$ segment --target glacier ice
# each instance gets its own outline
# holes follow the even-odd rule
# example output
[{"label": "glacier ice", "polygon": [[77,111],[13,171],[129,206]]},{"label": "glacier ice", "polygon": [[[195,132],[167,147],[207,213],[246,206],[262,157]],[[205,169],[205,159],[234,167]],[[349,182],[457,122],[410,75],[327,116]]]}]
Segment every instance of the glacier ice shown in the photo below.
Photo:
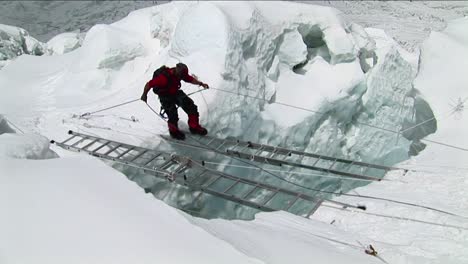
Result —
[{"label": "glacier ice", "polygon": [[27,31],[21,28],[7,25],[0,24],[0,69],[4,66],[11,60],[23,54],[42,55],[48,52],[47,45],[37,40],[31,36],[29,34]]},{"label": "glacier ice", "polygon": [[[295,3],[257,2],[240,3],[222,2],[175,2],[133,12],[126,18],[110,25],[96,25],[87,32],[81,46],[61,56],[50,56],[38,58],[23,57],[0,72],[0,84],[9,87],[22,87],[21,91],[35,94],[24,99],[27,107],[19,107],[9,99],[24,95],[17,90],[11,90],[5,98],[1,98],[0,111],[27,113],[34,113],[39,129],[60,138],[58,130],[50,128],[53,124],[66,130],[80,126],[80,121],[67,119],[78,111],[90,111],[137,97],[153,70],[161,64],[172,65],[181,60],[189,65],[190,71],[215,88],[192,96],[199,107],[202,123],[206,124],[212,135],[220,137],[232,137],[334,156],[390,165],[416,154],[421,146],[418,140],[435,130],[434,124],[425,124],[425,128],[401,133],[397,132],[415,125],[419,120],[431,117],[431,112],[412,85],[416,70],[413,57],[405,53],[382,32],[363,28],[340,19],[335,9]],[[114,138],[125,137],[116,131],[135,133],[136,127],[164,131],[165,126],[141,104],[135,104],[127,108],[115,109],[113,113],[127,114],[132,111],[142,116],[143,123],[129,126],[110,117],[88,120],[84,129],[95,128],[101,136]],[[306,184],[310,187],[326,187],[330,190],[349,190],[358,184],[283,175],[299,184]],[[226,172],[263,180],[286,187],[285,183],[253,171],[225,167]],[[216,208],[205,209],[224,214],[243,215],[236,206],[219,201]],[[156,183],[127,168],[126,175],[146,188]],[[169,197],[181,197],[184,205],[193,194],[179,188],[172,188]],[[12,74],[21,69],[26,76],[36,77],[34,82]],[[49,66],[38,69],[30,66],[40,62]],[[157,182],[159,189],[169,188],[167,184]],[[154,133],[141,143],[153,142]],[[283,6],[285,11],[281,17],[276,11]],[[219,162],[233,162],[218,157]],[[243,10],[238,15],[231,10]],[[181,114],[181,123],[187,117]],[[228,90],[229,94],[217,89]]]}]

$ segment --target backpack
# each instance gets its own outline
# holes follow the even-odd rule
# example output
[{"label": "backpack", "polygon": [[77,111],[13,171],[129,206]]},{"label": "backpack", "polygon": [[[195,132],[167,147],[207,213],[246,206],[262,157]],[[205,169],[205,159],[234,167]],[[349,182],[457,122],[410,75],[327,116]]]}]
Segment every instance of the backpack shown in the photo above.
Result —
[{"label": "backpack", "polygon": [[153,79],[162,74],[163,75],[167,78],[168,82],[167,86],[165,87],[153,87],[153,92],[156,94],[158,94],[162,91],[160,90],[165,90],[170,86],[172,79],[170,76],[169,69],[169,67],[162,65],[161,67],[154,71],[153,75]]}]

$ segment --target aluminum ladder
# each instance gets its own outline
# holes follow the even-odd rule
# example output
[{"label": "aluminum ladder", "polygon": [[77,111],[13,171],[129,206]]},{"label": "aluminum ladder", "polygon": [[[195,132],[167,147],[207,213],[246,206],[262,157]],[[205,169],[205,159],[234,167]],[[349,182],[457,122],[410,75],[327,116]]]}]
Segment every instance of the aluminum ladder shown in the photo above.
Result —
[{"label": "aluminum ladder", "polygon": [[325,174],[334,175],[338,177],[349,178],[368,181],[381,181],[383,176],[390,170],[403,170],[405,174],[409,170],[396,167],[385,166],[323,155],[313,153],[294,150],[281,147],[254,143],[249,141],[245,141],[229,139],[222,139],[209,136],[189,136],[187,141],[180,142],[163,135],[159,135],[165,139],[188,147],[199,148],[215,152],[229,156],[277,166],[287,166],[293,168],[297,168],[306,169]]},{"label": "aluminum ladder", "polygon": [[185,186],[193,190],[209,194],[263,211],[275,211],[282,210],[307,218],[316,211],[319,206],[325,202],[335,206],[360,208],[361,207],[315,197],[302,193],[281,188],[260,182],[231,175],[205,167],[202,163],[187,157],[165,152],[149,149],[85,134],[69,131],[70,137],[61,142],[50,141],[58,146],[71,151],[84,152],[101,159],[115,162],[139,169],[156,177],[167,179],[173,183]]}]

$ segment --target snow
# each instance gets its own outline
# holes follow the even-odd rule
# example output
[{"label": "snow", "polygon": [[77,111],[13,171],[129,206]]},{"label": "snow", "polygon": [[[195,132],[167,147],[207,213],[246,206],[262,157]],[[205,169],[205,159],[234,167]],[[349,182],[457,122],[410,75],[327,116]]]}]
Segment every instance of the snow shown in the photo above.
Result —
[{"label": "snow", "polygon": [[7,65],[11,60],[23,54],[42,55],[48,52],[46,44],[42,43],[29,35],[27,31],[21,28],[7,25],[0,24],[0,69]]},{"label": "snow", "polygon": [[49,149],[49,140],[43,136],[35,134],[29,134],[21,135],[14,133],[5,133],[0,136],[0,144],[2,147],[0,150],[0,158],[32,159],[42,159],[55,158],[59,156]]},{"label": "snow", "polygon": [[[334,221],[335,225],[341,229],[360,234],[378,241],[376,248],[385,248],[382,256],[388,263],[466,263],[468,259],[467,251],[468,243],[468,198],[465,191],[468,187],[466,163],[468,159],[466,151],[467,142],[466,138],[467,128],[466,116],[462,111],[449,116],[445,115],[454,108],[449,105],[450,99],[467,98],[466,89],[468,79],[461,69],[466,66],[466,60],[460,59],[467,56],[468,46],[466,29],[468,25],[467,18],[453,21],[443,32],[435,32],[422,44],[420,69],[414,84],[429,103],[437,120],[437,130],[423,141],[427,146],[419,155],[397,166],[413,169],[404,176],[400,173],[390,173],[385,177],[393,182],[375,183],[353,190],[361,195],[377,196],[431,207],[459,215],[453,216],[415,207],[401,206],[386,202],[379,202],[360,198],[340,197],[340,201],[365,204],[369,213],[383,214],[388,216],[410,218],[410,220],[398,220],[370,215],[335,210],[321,207],[312,218],[327,221]],[[433,141],[457,147],[466,148],[463,150],[438,144]]]},{"label": "snow", "polygon": [[67,32],[69,33],[63,33],[56,36],[49,40],[47,43],[48,48],[51,49],[53,55],[61,55],[69,52],[81,46],[82,42],[82,35],[79,33]]},{"label": "snow", "polygon": [[[299,218],[282,212],[257,214],[254,221],[203,220],[182,214],[141,190],[152,182],[149,175],[124,175],[93,158],[72,154],[56,147],[49,148],[48,139],[63,140],[68,129],[147,147],[158,147],[160,140],[155,134],[166,133],[166,124],[155,116],[141,100],[81,118],[77,116],[139,98],[145,83],[160,64],[175,65],[179,60],[189,65],[189,70],[213,88],[192,97],[199,108],[202,122],[215,137],[232,136],[267,144],[292,146],[296,149],[376,163],[414,168],[404,176],[396,172],[385,176],[390,180],[354,189],[359,193],[426,205],[466,216],[466,155],[459,150],[431,142],[438,141],[467,149],[465,119],[460,111],[446,119],[449,100],[465,100],[468,81],[465,76],[467,47],[466,19],[453,22],[441,33],[433,32],[419,53],[410,53],[379,28],[366,28],[342,19],[340,12],[332,8],[282,2],[174,2],[133,12],[125,18],[109,25],[97,24],[84,34],[82,43],[75,48],[77,35],[60,35],[47,43],[55,52],[54,56],[19,56],[0,69],[0,112],[26,131],[26,135],[12,134],[4,119],[0,126],[0,170],[0,200],[6,204],[8,218],[0,219],[0,237],[8,237],[7,241],[0,240],[0,260],[7,263],[28,262],[98,262],[227,263],[302,263],[306,260],[324,263],[372,263],[381,261],[364,253],[363,245],[373,244],[383,259],[390,263],[466,263],[467,218],[446,215],[425,209],[360,198],[339,197],[334,199],[367,205],[366,214],[321,207],[311,220]],[[243,210],[220,202],[212,215],[247,218]],[[361,185],[342,185],[338,182],[316,181],[310,187],[326,185],[333,190],[349,190]],[[157,110],[160,105],[152,94],[148,103]],[[197,90],[191,84],[183,84],[183,89],[189,92]],[[249,172],[242,176],[255,179],[259,173]],[[181,113],[181,128],[185,129],[186,115]],[[433,117],[437,119],[414,128],[417,124]],[[168,197],[180,195],[174,187]],[[305,179],[297,178],[297,184],[306,183]],[[181,244],[185,244],[183,254],[179,254]]]},{"label": "snow", "polygon": [[215,236],[228,242],[240,251],[249,256],[261,259],[266,263],[302,263],[311,261],[317,263],[380,263],[377,259],[362,253],[364,249],[356,240],[366,239],[357,235],[338,232],[335,228],[327,223],[300,218],[284,212],[257,214],[255,221],[239,221],[209,220],[198,218],[191,218],[192,222]]},{"label": "snow", "polygon": [[35,161],[0,158],[0,206],[6,210],[6,214],[0,219],[0,256],[2,263],[80,263],[127,263],[131,262],[148,263],[263,263],[234,250],[232,246],[193,226],[177,211],[152,197],[136,185],[129,182],[125,176],[96,159],[86,156],[77,155],[73,157]]},{"label": "snow", "polygon": [[[462,108],[468,97],[468,77],[465,70],[468,66],[468,61],[463,58],[468,58],[468,34],[465,29],[468,24],[468,18],[456,20],[448,25],[447,29],[441,32],[433,32],[425,43],[423,44],[420,58],[421,64],[419,74],[415,81],[415,85],[421,92],[424,97],[431,106],[437,119],[437,133],[427,138],[429,140],[442,142],[461,148],[468,149],[468,140],[465,135],[468,135],[467,116],[463,109],[454,113],[455,106],[460,105]],[[437,164],[441,164],[455,166],[465,166],[468,157],[465,155],[455,154],[461,151],[452,151],[451,155],[443,156],[438,157]],[[440,147],[433,146],[435,149],[427,151],[432,153],[440,151]]]}]

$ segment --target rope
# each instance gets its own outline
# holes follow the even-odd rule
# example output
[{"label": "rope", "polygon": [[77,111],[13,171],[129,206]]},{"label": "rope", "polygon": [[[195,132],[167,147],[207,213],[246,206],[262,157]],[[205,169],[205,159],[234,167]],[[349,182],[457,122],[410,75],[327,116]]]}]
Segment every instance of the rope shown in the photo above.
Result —
[{"label": "rope", "polygon": [[430,140],[426,139],[421,139],[422,141],[426,141],[432,143],[441,145],[449,147],[460,150],[464,151],[468,151],[468,149],[460,147],[459,147],[452,145],[440,142]]},{"label": "rope", "polygon": [[[309,109],[296,106],[280,102],[277,101],[272,103],[286,106],[293,108],[302,110],[315,113],[321,114],[325,114],[325,112],[321,112],[314,110]],[[211,89],[221,91],[232,94],[240,96],[243,96],[255,99],[264,101],[269,102],[268,100],[261,98],[253,96],[242,94],[237,93],[222,89],[216,88],[209,88]]]},{"label": "rope", "polygon": [[[374,180],[365,179],[349,178],[345,178],[328,174],[317,174],[311,173],[291,172],[287,172],[293,175],[301,175],[317,177],[332,178],[334,178],[344,180],[365,181],[372,181]],[[250,169],[257,169],[257,168],[249,166],[234,165],[225,163],[209,162],[205,161],[204,163],[207,164],[224,165],[222,166],[234,167]],[[283,170],[264,169],[264,170],[274,172],[286,172]],[[183,145],[186,146],[188,145]],[[381,179],[384,180],[386,179]]]},{"label": "rope", "polygon": [[23,134],[25,134],[23,130],[22,130],[12,122],[5,116],[3,116],[4,118],[7,122],[8,124],[9,122],[12,126]]},{"label": "rope", "polygon": [[100,112],[114,108],[121,106],[138,101],[139,100],[141,99],[139,98],[137,99],[136,99],[119,104],[102,109],[92,112],[88,112],[83,114],[79,116],[80,118],[86,116],[87,116]]},{"label": "rope", "polygon": [[375,216],[380,217],[395,219],[399,220],[417,222],[426,224],[452,228],[464,230],[468,230],[468,227],[458,226],[454,225],[437,223],[433,222],[405,217],[387,215],[383,214],[371,213],[369,212],[359,211],[347,208],[341,208],[323,204],[322,206],[338,210],[346,211],[363,214]]},{"label": "rope", "polygon": [[[375,126],[370,124],[360,122],[356,122],[356,124],[358,124],[374,128],[393,133],[398,134],[402,133],[420,126],[435,119],[435,117],[432,117],[413,126],[400,131],[397,131],[380,127]],[[326,113],[322,112],[292,105],[276,101],[271,103],[275,104],[282,105],[293,108],[310,112],[320,114],[324,114]],[[232,94],[239,96],[243,96],[267,102],[269,102],[268,100],[261,98],[244,94],[242,94],[222,89],[216,88],[209,88],[211,89],[220,91]],[[423,140],[433,143],[438,144],[449,147],[464,151],[468,151],[468,149],[462,148],[447,144],[439,142],[422,139]],[[449,115],[443,118],[444,119],[456,112],[455,110],[452,110]]]},{"label": "rope", "polygon": [[[314,191],[320,192],[320,190],[315,189],[304,186],[288,180],[283,178],[264,169],[259,166],[248,162],[239,158],[234,157],[230,156],[230,158],[255,167],[267,173],[280,180],[291,184],[298,187]],[[326,201],[333,203],[339,204],[343,204],[343,203],[327,199],[323,199]],[[355,206],[348,204],[345,205],[351,207],[361,209],[359,206]],[[196,139],[193,137],[189,136],[189,137],[198,142],[199,142],[199,144],[203,145],[203,143],[201,143]],[[214,150],[208,146],[206,146],[212,150],[212,151],[216,152],[218,151]]]},{"label": "rope", "polygon": [[[252,164],[246,161],[233,157],[229,157],[231,158],[239,161],[256,167],[263,171],[264,171],[279,179],[284,181],[302,188],[313,190],[313,189],[294,183],[287,180],[270,172],[266,171],[262,168],[254,164]],[[343,204],[345,206],[360,209],[360,207],[359,206],[355,206],[348,204],[344,204],[340,202],[332,201],[333,200],[323,199],[332,203],[341,204]],[[161,117],[160,117],[158,113],[148,104],[147,105],[151,110],[154,113],[163,120],[166,121]],[[201,144],[198,140],[190,136],[187,136],[198,142]],[[216,152],[217,151],[209,147],[211,150]]]},{"label": "rope", "polygon": [[[364,198],[376,200],[386,201],[394,203],[401,204],[409,206],[422,208],[453,216],[464,218],[468,218],[466,217],[449,212],[431,207],[426,206],[417,204],[390,199],[371,196],[356,194],[350,194],[339,192],[334,192],[321,190],[317,189],[313,189],[318,192],[340,195],[344,196]],[[323,175],[316,174],[298,173],[290,172],[290,174],[307,175],[320,177],[324,177],[339,178],[343,180],[349,180],[345,178]],[[228,166],[245,168],[252,169],[257,169],[252,167],[246,166],[232,165],[213,162],[206,162],[205,160],[204,164],[219,164]],[[284,172],[279,170],[273,170],[264,169],[265,171],[269,171]],[[361,180],[363,179],[348,179],[351,180]],[[362,180],[364,181],[369,181],[371,180]],[[307,189],[311,189],[313,188],[309,188]]]},{"label": "rope", "polygon": [[[252,164],[246,161],[233,157],[229,157],[239,161],[245,164],[247,164],[258,169],[267,173],[282,181],[286,182],[295,186],[309,190],[314,191],[331,194],[335,194],[339,195],[355,197],[386,201],[396,203],[403,204],[409,206],[417,207],[442,213],[449,215],[464,218],[468,218],[463,216],[462,216],[449,212],[434,208],[417,204],[405,202],[389,199],[370,196],[349,194],[326,191],[321,190],[304,186],[288,180],[281,177],[265,169],[258,166],[259,165]],[[165,121],[149,104],[146,105],[160,118]],[[202,143],[193,137],[190,137],[194,140],[203,145]]]}]

